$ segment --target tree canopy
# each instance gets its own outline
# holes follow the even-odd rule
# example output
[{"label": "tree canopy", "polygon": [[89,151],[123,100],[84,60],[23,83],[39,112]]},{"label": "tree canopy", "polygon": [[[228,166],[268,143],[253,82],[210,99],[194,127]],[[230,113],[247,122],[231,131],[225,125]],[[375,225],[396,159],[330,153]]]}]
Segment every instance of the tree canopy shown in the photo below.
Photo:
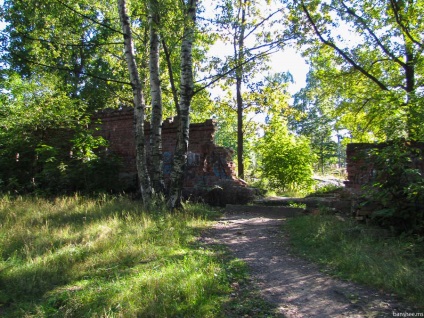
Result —
[{"label": "tree canopy", "polygon": [[423,25],[422,20],[423,6],[420,1],[394,1],[295,1],[291,3],[292,11],[291,19],[304,47],[304,55],[310,59],[312,66],[308,83],[308,90],[316,92],[314,97],[320,105],[330,104],[338,126],[349,130],[355,140],[382,140],[400,137],[415,139],[422,139],[422,130],[423,108],[422,104],[423,84],[422,74],[423,60]]},{"label": "tree canopy", "polygon": [[[161,173],[161,122],[164,117],[179,115],[179,139],[174,165],[172,203],[180,202],[181,184],[189,141],[187,129],[190,122],[212,117],[218,121],[217,143],[236,148],[239,177],[254,180],[266,165],[265,146],[257,147],[258,136],[271,145],[274,140],[269,139],[279,121],[284,127],[274,132],[296,153],[311,148],[316,161],[306,161],[321,170],[340,161],[341,137],[348,141],[382,141],[404,138],[416,141],[424,140],[423,65],[424,5],[421,0],[368,0],[364,1],[336,0],[221,0],[216,2],[153,0],[143,2],[127,0],[118,2],[126,7],[124,16],[117,1],[73,0],[5,0],[0,13],[5,26],[1,33],[0,65],[1,69],[0,98],[0,151],[17,155],[15,139],[27,143],[36,157],[37,149],[60,149],[59,145],[48,144],[41,132],[59,128],[76,130],[68,141],[86,140],[87,155],[102,142],[93,137],[87,126],[93,112],[105,108],[134,107],[138,130],[142,132],[144,120],[150,120],[154,135],[145,145],[141,132],[138,140],[140,159],[139,172],[145,169],[146,148],[152,147],[155,169],[138,174],[146,193],[165,191]],[[268,56],[289,46],[296,47],[310,65],[306,87],[289,97],[287,87],[292,79],[289,73],[276,72]],[[276,145],[271,148],[277,157],[284,150]],[[0,175],[3,185],[14,176]],[[217,46],[226,51],[214,54]],[[253,119],[260,114],[263,120]]]}]

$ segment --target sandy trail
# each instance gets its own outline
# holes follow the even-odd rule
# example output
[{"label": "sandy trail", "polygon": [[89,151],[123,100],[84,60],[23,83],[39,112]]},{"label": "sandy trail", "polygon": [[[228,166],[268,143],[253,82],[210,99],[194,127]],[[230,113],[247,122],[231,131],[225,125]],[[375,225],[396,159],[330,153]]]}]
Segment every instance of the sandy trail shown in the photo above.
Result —
[{"label": "sandy trail", "polygon": [[224,244],[233,252],[234,256],[245,261],[249,266],[254,280],[258,285],[264,298],[276,306],[279,312],[290,318],[313,317],[394,317],[393,312],[399,313],[412,312],[410,308],[403,306],[390,295],[381,293],[359,285],[334,278],[320,271],[317,265],[305,260],[290,253],[288,237],[283,231],[281,225],[286,220],[273,213],[268,213],[259,210],[255,213],[245,213],[241,212],[227,213],[217,223],[212,230],[205,234],[204,240],[208,243]]}]

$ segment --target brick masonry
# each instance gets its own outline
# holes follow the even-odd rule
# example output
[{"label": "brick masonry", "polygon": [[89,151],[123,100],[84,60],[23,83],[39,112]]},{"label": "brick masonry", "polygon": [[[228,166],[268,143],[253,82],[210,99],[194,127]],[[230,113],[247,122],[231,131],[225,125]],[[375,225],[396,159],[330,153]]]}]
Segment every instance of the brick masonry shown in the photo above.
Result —
[{"label": "brick masonry", "polygon": [[[212,187],[223,181],[230,182],[237,186],[244,186],[243,182],[236,177],[235,170],[235,165],[232,160],[233,152],[231,149],[220,147],[214,144],[214,137],[216,126],[213,120],[208,120],[202,123],[195,123],[190,125],[190,137],[187,168],[184,184],[184,188],[207,187]],[[101,123],[98,127],[98,134],[102,136],[109,141],[109,151],[119,156],[122,160],[123,165],[120,174],[120,178],[126,180],[125,182],[136,182],[136,177],[134,124],[133,109],[129,108],[118,110],[107,110],[97,113],[94,119],[100,119]],[[166,182],[169,178],[172,167],[172,159],[176,143],[177,123],[176,119],[168,119],[163,122],[162,129],[162,143],[164,163],[163,168]],[[146,123],[145,131],[146,135],[146,145],[149,145],[150,125]]]},{"label": "brick masonry", "polygon": [[[346,188],[350,189],[355,192],[359,192],[363,186],[374,180],[378,170],[381,171],[385,167],[378,167],[372,153],[372,150],[381,149],[388,145],[385,143],[376,144],[366,143],[352,143],[347,145],[346,154],[347,169],[348,181],[345,181]],[[411,166],[418,169],[422,172],[424,172],[424,161],[418,158],[411,158]],[[408,142],[409,147],[417,149],[419,153],[424,154],[424,143],[413,142]]]}]

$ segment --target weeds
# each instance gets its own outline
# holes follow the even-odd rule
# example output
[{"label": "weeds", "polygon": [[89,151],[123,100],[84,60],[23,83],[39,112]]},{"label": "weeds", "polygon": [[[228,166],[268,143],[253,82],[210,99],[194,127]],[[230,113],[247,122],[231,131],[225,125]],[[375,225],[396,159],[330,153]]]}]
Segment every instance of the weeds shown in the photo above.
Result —
[{"label": "weeds", "polygon": [[185,205],[185,212],[168,213],[157,201],[149,212],[143,210],[140,203],[131,201],[124,197],[99,195],[93,199],[76,195],[47,200],[33,197],[0,196],[0,316],[5,317],[209,317],[239,317],[239,314],[261,317],[273,317],[273,311],[248,284],[248,274],[245,264],[232,258],[230,254],[220,246],[206,246],[195,239],[220,213],[202,205]]}]

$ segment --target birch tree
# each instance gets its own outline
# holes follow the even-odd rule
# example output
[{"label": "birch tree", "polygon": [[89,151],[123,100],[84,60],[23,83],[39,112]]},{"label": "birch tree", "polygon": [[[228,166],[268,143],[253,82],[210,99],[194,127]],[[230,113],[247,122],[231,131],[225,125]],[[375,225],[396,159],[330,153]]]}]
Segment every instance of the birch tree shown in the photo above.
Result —
[{"label": "birch tree", "polygon": [[144,205],[150,201],[152,193],[151,183],[146,164],[146,154],[144,129],[145,109],[145,100],[135,58],[133,38],[126,4],[126,0],[118,0],[118,9],[124,41],[125,56],[128,68],[133,95],[135,131],[136,147],[136,163],[140,189]]},{"label": "birch tree", "polygon": [[159,27],[159,2],[156,0],[149,0],[148,5],[149,18],[150,38],[149,68],[150,76],[151,105],[152,105],[151,123],[150,140],[150,145],[152,168],[151,166],[152,185],[155,193],[163,193],[165,188],[164,186],[162,165],[163,167],[162,150],[162,139],[161,132],[163,108],[162,103],[162,93],[160,83],[161,85],[159,74],[159,52],[160,48]]},{"label": "birch tree", "polygon": [[183,38],[181,45],[181,71],[180,92],[178,126],[178,130],[177,143],[174,155],[173,168],[171,174],[171,183],[169,193],[168,205],[170,209],[178,208],[181,204],[184,175],[187,161],[187,157],[189,138],[190,112],[190,106],[194,91],[193,74],[193,59],[192,54],[193,44],[195,37],[195,28],[197,4],[197,0],[187,0],[184,4],[183,8],[185,15]]}]

